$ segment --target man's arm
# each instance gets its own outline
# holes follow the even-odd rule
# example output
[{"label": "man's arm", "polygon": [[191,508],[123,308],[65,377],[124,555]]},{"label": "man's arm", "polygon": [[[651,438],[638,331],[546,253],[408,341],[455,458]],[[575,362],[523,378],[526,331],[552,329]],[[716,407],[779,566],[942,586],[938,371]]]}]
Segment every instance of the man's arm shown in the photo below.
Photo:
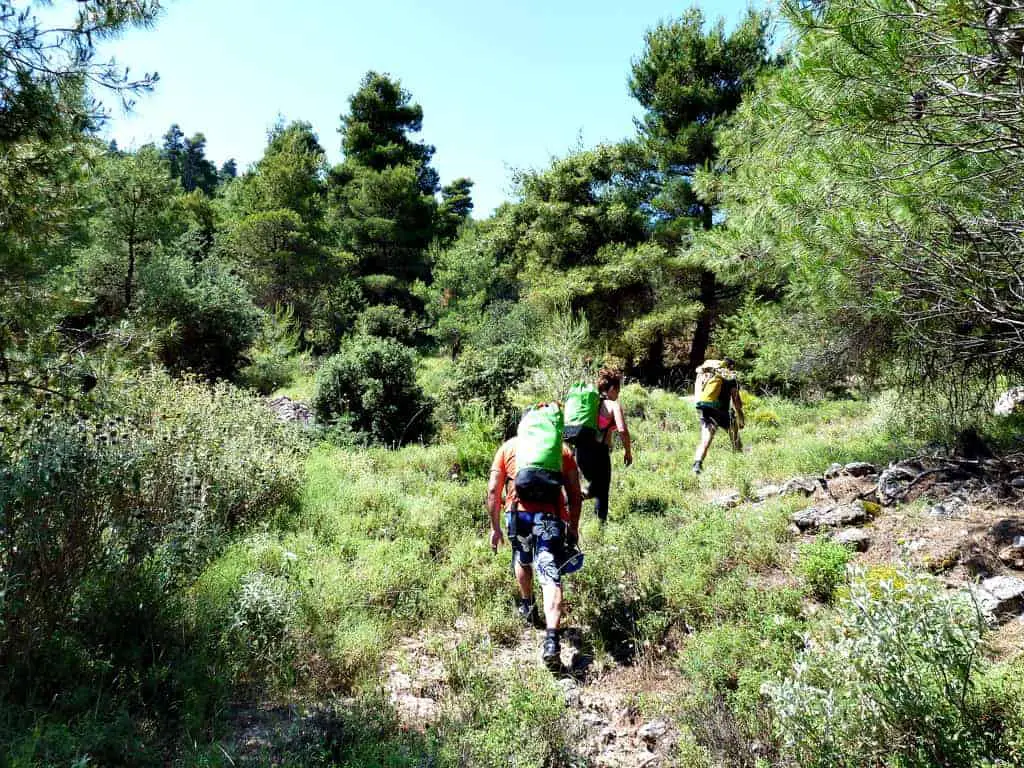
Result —
[{"label": "man's arm", "polygon": [[501,508],[502,496],[507,480],[507,475],[499,448],[499,453],[495,458],[491,469],[487,492],[486,505],[490,517],[491,527],[491,542],[492,550],[496,552],[498,547],[503,543],[504,539],[501,529]]},{"label": "man's arm", "polygon": [[731,400],[736,414],[738,426],[742,429],[745,425],[745,421],[742,402],[739,385],[738,384],[732,389]]},{"label": "man's arm", "polygon": [[577,465],[573,462],[563,470],[563,478],[568,500],[568,509],[569,517],[568,524],[570,534],[578,539],[579,533],[579,521],[581,516],[582,500],[582,495]]}]

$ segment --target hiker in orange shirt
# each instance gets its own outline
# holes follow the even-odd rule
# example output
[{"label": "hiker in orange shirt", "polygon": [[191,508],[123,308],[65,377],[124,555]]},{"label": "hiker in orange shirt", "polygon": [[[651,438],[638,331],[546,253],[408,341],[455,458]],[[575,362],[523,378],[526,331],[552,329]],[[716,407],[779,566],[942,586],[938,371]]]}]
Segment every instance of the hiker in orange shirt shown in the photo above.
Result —
[{"label": "hiker in orange shirt", "polygon": [[568,446],[561,442],[560,411],[559,416],[558,440],[561,450],[561,468],[548,499],[522,498],[521,472],[517,473],[517,450],[524,439],[521,427],[519,436],[507,440],[499,449],[492,464],[487,497],[487,506],[491,523],[491,545],[495,553],[504,540],[500,518],[504,510],[509,540],[512,550],[512,564],[520,595],[518,611],[523,620],[532,623],[536,615],[533,593],[533,573],[535,569],[542,590],[547,631],[541,655],[548,665],[559,664],[560,654],[559,628],[563,607],[562,576],[582,566],[582,554],[578,552],[579,521],[582,502],[577,465]]}]

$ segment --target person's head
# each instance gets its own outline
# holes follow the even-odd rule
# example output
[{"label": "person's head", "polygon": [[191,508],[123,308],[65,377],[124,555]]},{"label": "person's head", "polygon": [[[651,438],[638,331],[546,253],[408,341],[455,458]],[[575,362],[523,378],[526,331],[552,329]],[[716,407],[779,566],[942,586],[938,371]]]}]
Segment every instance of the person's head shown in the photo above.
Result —
[{"label": "person's head", "polygon": [[597,388],[602,397],[612,400],[617,400],[621,386],[622,376],[621,372],[616,369],[608,368],[603,368],[598,372],[597,383]]},{"label": "person's head", "polygon": [[735,363],[733,359],[729,358],[723,358],[722,363],[723,367],[729,370],[735,370]]}]

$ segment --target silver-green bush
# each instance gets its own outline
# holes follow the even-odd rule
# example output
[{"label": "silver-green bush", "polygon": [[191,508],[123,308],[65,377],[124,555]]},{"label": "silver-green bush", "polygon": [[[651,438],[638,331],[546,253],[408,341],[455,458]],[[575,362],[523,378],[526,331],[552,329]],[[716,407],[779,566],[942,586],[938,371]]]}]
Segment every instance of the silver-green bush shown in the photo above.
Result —
[{"label": "silver-green bush", "polygon": [[979,713],[981,705],[977,684],[986,665],[980,650],[984,623],[977,608],[963,595],[944,592],[931,579],[898,573],[894,578],[878,580],[855,578],[828,623],[824,636],[801,652],[790,676],[779,684],[764,686],[775,707],[777,732],[791,763],[802,766],[898,765],[903,766],[974,766],[999,756],[990,753],[993,741]]}]

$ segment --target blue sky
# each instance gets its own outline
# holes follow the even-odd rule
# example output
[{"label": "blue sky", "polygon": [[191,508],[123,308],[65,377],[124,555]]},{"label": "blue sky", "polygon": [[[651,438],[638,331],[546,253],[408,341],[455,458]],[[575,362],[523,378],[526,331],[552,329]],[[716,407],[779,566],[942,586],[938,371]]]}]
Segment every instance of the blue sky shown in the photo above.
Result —
[{"label": "blue sky", "polygon": [[[642,52],[644,32],[659,21],[679,16],[690,4],[659,0],[535,0],[471,2],[467,0],[381,0],[360,2],[313,0],[170,0],[154,30],[132,30],[121,39],[104,45],[101,51],[136,72],[157,71],[161,78],[154,93],[142,96],[129,116],[115,108],[105,132],[127,149],[159,138],[176,121],[188,135],[201,131],[207,138],[207,155],[218,164],[234,156],[242,169],[262,156],[267,131],[279,116],[311,122],[332,162],[340,160],[339,117],[364,73],[372,69],[396,76],[424,109],[423,139],[437,146],[434,164],[445,183],[462,175],[474,179],[475,217],[484,217],[511,195],[510,173],[513,168],[540,168],[579,145],[586,147],[632,135],[637,107],[626,87],[631,59]],[[746,0],[699,3],[708,17],[735,21],[747,6]]]}]

